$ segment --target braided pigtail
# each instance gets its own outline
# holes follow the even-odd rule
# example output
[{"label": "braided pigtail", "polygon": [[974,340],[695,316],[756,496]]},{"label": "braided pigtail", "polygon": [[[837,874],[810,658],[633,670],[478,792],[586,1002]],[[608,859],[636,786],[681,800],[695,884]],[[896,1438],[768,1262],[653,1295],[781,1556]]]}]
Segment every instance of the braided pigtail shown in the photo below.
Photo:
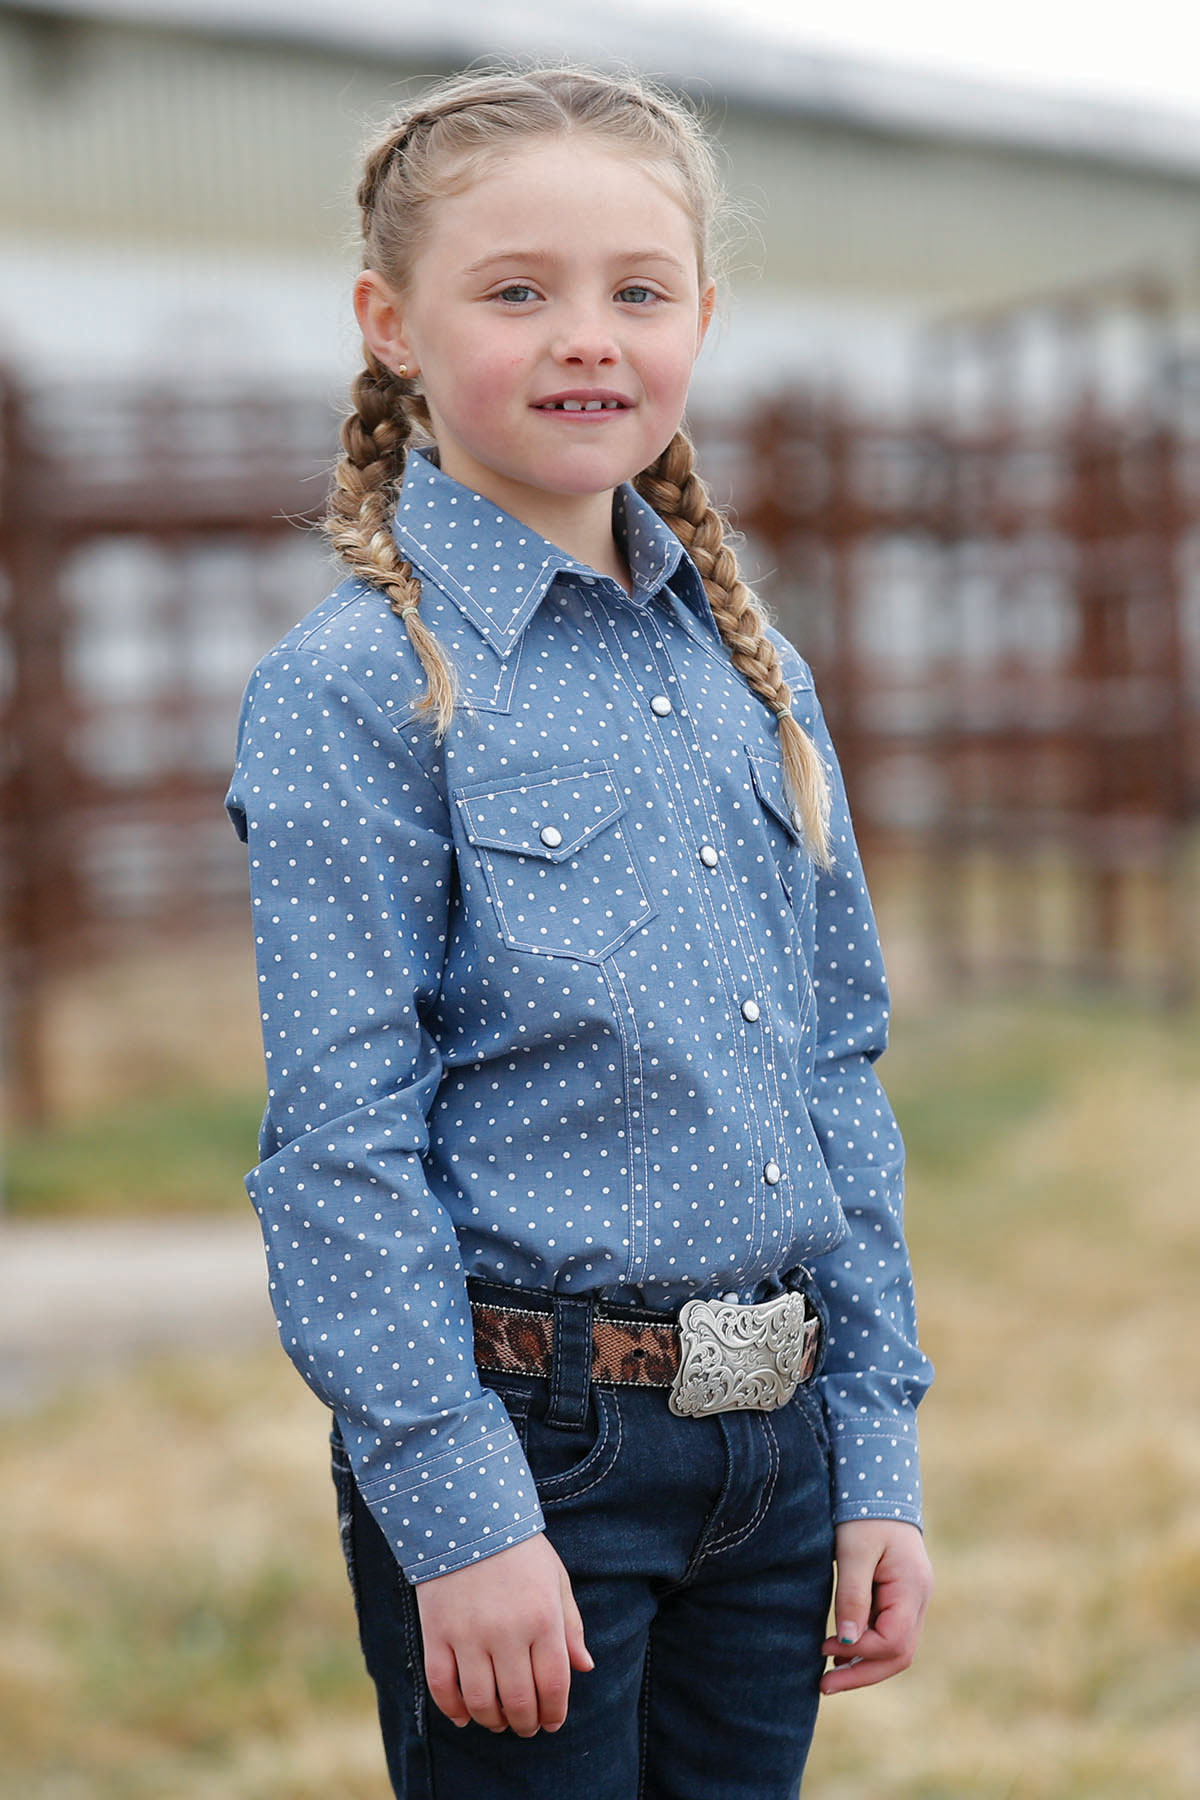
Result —
[{"label": "braided pigtail", "polygon": [[783,676],[779,654],[766,632],[763,610],[739,574],[735,554],[726,537],[724,522],[696,471],[694,445],[681,429],[658,459],[638,476],[634,485],[682,541],[699,570],[721,635],[735,668],[777,716],[787,791],[815,861],[827,869],[833,863],[829,838],[830,790],[827,771],[812,741],[791,712],[791,692]]},{"label": "braided pigtail", "polygon": [[354,574],[382,590],[405,628],[426,674],[428,686],[418,710],[432,715],[439,740],[449,728],[455,705],[454,674],[438,641],[420,616],[421,585],[410,564],[400,555],[391,527],[414,423],[423,423],[424,404],[406,391],[410,387],[367,351],[366,364],[352,387],[353,409],[340,429],[343,454],[337,466],[324,524],[328,537]]}]

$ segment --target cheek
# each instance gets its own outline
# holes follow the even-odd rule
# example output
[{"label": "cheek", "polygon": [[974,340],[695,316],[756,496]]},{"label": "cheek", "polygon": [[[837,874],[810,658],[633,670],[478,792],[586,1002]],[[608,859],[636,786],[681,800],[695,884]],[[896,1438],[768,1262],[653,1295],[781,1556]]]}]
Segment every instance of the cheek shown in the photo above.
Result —
[{"label": "cheek", "polygon": [[523,372],[522,358],[510,353],[499,355],[485,343],[467,343],[459,346],[457,354],[451,359],[448,371],[459,401],[476,410],[484,409],[501,404],[509,399]]},{"label": "cheek", "polygon": [[657,401],[665,405],[680,403],[686,397],[695,360],[692,344],[673,337],[661,345],[657,354],[650,359],[647,369],[647,385]]}]

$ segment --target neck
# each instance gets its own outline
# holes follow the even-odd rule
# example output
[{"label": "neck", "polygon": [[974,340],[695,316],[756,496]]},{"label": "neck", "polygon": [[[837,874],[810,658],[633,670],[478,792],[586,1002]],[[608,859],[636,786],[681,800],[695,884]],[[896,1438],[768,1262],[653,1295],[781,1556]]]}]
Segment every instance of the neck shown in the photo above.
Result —
[{"label": "neck", "polygon": [[451,459],[439,458],[444,472],[473,489],[570,556],[618,582],[628,592],[633,587],[628,566],[615,541],[612,522],[613,489],[586,495],[560,495],[509,481],[491,471],[482,472],[476,467],[460,471]]},{"label": "neck", "polygon": [[613,492],[606,491],[597,495],[567,496],[540,494],[509,510],[548,541],[603,575],[611,576],[628,589],[630,581],[627,565],[616,544],[613,531]]}]

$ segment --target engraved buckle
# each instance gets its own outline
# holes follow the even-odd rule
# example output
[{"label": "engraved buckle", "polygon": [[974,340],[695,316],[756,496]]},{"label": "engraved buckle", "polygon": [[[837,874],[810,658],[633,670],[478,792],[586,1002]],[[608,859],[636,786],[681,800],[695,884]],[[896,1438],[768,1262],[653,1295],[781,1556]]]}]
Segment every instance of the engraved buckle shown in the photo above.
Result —
[{"label": "engraved buckle", "polygon": [[680,1364],[669,1394],[669,1408],[679,1417],[698,1417],[733,1409],[773,1410],[789,1402],[797,1387],[815,1370],[820,1336],[819,1319],[808,1312],[803,1294],[792,1290],[757,1305],[743,1306],[718,1300],[691,1300],[684,1305],[679,1316]]}]

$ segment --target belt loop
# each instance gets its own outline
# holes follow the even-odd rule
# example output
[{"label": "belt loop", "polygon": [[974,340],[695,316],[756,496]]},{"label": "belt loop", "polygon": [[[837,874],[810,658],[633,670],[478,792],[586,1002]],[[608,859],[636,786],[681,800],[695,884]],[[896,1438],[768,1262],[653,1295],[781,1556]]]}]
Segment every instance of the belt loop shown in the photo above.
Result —
[{"label": "belt loop", "polygon": [[592,1296],[555,1295],[552,1362],[549,1403],[544,1423],[561,1429],[580,1430],[588,1418],[593,1348],[593,1322],[594,1302]]}]

